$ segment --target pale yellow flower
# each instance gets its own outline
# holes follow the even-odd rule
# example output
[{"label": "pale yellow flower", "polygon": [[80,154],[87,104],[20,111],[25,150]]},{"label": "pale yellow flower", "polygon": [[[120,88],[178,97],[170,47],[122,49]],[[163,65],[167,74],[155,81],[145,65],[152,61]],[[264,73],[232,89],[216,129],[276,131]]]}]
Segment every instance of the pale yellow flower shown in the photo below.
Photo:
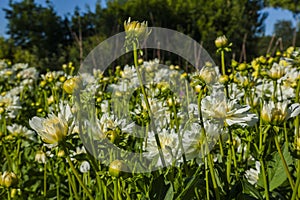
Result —
[{"label": "pale yellow flower", "polygon": [[148,26],[147,22],[144,21],[141,23],[137,21],[131,21],[131,20],[130,16],[128,20],[124,22],[124,28],[127,36],[128,35],[132,35],[136,37],[144,36],[149,33],[148,32],[147,28]]},{"label": "pale yellow flower", "polygon": [[8,188],[12,186],[14,186],[18,183],[18,179],[15,173],[6,171],[1,175],[3,176],[0,176],[0,185],[4,186]]},{"label": "pale yellow flower", "polygon": [[293,117],[297,116],[300,112],[300,106],[298,103],[292,104],[289,108],[288,106],[288,102],[281,102],[273,103],[275,102],[264,103],[262,110],[261,111],[261,117],[265,122],[278,125],[279,124],[283,122],[292,117]]},{"label": "pale yellow flower", "polygon": [[215,44],[217,48],[223,48],[227,46],[228,42],[228,40],[225,35],[222,36],[217,37],[216,41],[215,39]]},{"label": "pale yellow flower", "polygon": [[283,66],[276,63],[274,63],[272,67],[267,73],[270,78],[274,80],[275,80],[279,79],[285,75],[286,71],[286,67]]},{"label": "pale yellow flower", "polygon": [[48,118],[44,118],[34,117],[30,120],[29,119],[29,124],[39,135],[44,142],[48,144],[56,145],[60,142],[63,141],[66,136],[68,132],[68,125],[67,121],[63,117],[59,118],[53,114],[48,114]]}]

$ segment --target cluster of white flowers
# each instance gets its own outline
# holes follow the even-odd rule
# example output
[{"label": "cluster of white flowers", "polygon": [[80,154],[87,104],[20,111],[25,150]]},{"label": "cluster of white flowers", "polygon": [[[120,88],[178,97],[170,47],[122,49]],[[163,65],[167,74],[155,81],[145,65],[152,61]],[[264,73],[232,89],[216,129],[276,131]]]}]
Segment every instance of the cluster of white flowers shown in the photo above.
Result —
[{"label": "cluster of white flowers", "polygon": [[[92,133],[94,140],[109,139],[114,145],[118,145],[117,139],[124,133],[136,136],[143,132],[144,140],[141,149],[148,159],[156,167],[163,166],[163,161],[168,165],[178,165],[185,161],[195,160],[198,164],[202,162],[205,155],[214,148],[215,144],[223,139],[227,140],[227,135],[231,129],[238,127],[244,129],[254,126],[259,120],[260,116],[265,123],[278,125],[300,114],[300,105],[289,100],[295,96],[296,83],[300,76],[300,71],[293,67],[292,63],[283,59],[262,69],[254,61],[250,67],[246,65],[233,73],[231,77],[226,77],[226,81],[220,81],[224,76],[220,76],[219,67],[208,64],[200,70],[188,75],[174,66],[167,68],[159,64],[159,60],[144,62],[139,66],[147,96],[146,98],[140,86],[140,82],[136,67],[127,65],[120,69],[118,76],[111,80],[104,76],[103,72],[94,70],[93,74],[83,73],[81,76],[85,90],[81,94],[81,107],[86,109],[87,114],[83,117],[93,117],[94,121],[87,118],[82,124],[84,131]],[[69,134],[80,131],[68,101],[61,102],[58,108],[48,109],[53,112],[58,109],[58,115],[49,114],[47,118],[34,117],[29,122],[30,126],[39,134],[44,142],[56,146]],[[50,72],[42,76],[43,81],[50,82],[64,76],[70,78],[75,76],[67,76],[62,72]],[[246,177],[253,185],[257,179],[260,167],[256,161],[256,169],[252,168],[245,173]],[[30,68],[17,68],[23,70],[20,76],[24,79],[29,78],[34,80],[35,72]],[[237,153],[239,154],[249,148],[246,143],[237,142]],[[89,162],[85,161],[79,166],[82,173],[89,171],[90,167]],[[253,73],[246,73],[241,69],[253,67]],[[238,135],[234,134],[234,141],[241,141]],[[90,110],[87,108],[96,105],[100,108]],[[110,97],[104,97],[103,93],[109,94]],[[11,109],[15,108],[13,102]],[[96,103],[90,101],[96,99]],[[12,133],[14,128],[10,127]]]}]

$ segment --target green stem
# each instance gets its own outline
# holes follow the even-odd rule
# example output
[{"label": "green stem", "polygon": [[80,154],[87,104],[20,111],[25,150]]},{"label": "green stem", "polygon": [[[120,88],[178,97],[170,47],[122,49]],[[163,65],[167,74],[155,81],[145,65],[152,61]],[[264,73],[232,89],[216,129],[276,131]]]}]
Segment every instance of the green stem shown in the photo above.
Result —
[{"label": "green stem", "polygon": [[45,162],[44,165],[44,197],[46,197],[47,193],[47,162]]},{"label": "green stem", "polygon": [[293,191],[291,200],[295,200],[297,197],[298,189],[300,185],[300,160],[298,160],[298,164],[297,169],[298,167],[297,172],[297,178],[294,190]]},{"label": "green stem", "polygon": [[[233,141],[232,131],[231,131],[230,127],[228,127],[229,133],[229,145],[231,149],[232,156],[231,156],[233,161],[235,174],[236,176],[237,181],[239,178],[238,176],[237,165],[235,150],[234,146]],[[231,161],[230,162],[231,164]]]},{"label": "green stem", "polygon": [[79,200],[80,198],[79,199],[77,191],[76,186],[73,181],[70,175],[69,170],[70,169],[66,169],[66,171],[68,178],[70,184],[73,191],[73,193],[75,197],[76,200]]},{"label": "green stem", "polygon": [[276,134],[274,137],[275,144],[281,159],[284,166],[284,167],[286,174],[288,177],[289,182],[293,190],[294,190],[294,183],[292,178],[289,172],[289,170],[286,162],[280,147]]},{"label": "green stem", "polygon": [[272,96],[272,101],[276,103],[277,102],[276,95],[277,85],[277,81],[275,81],[277,80],[273,81],[273,86],[274,88]]},{"label": "green stem", "polygon": [[295,101],[299,103],[299,99],[300,85],[300,80],[299,78],[298,82],[295,95]]},{"label": "green stem", "polygon": [[11,158],[7,151],[6,146],[6,144],[2,142],[3,150],[5,155],[8,162],[8,167],[10,171],[13,171],[13,163]]},{"label": "green stem", "polygon": [[268,183],[266,173],[263,159],[262,158],[260,159],[261,169],[263,179],[265,192],[265,196],[266,200],[267,200],[271,199],[269,198],[269,194]]},{"label": "green stem", "polygon": [[[299,138],[300,137],[299,132],[299,115],[297,115],[295,119],[295,128],[296,132],[295,134],[296,138]],[[299,78],[298,82],[295,95],[295,102],[298,103],[299,103],[299,99],[300,85],[300,80]]]},{"label": "green stem", "polygon": [[217,200],[220,200],[220,194],[216,181],[215,174],[213,166],[213,161],[211,157],[211,155],[212,154],[208,153],[208,163],[211,175],[213,185],[216,197]]},{"label": "green stem", "polygon": [[114,187],[114,196],[113,194],[114,198],[112,199],[117,200],[118,200],[118,187],[117,180],[116,177],[113,181]]},{"label": "green stem", "polygon": [[60,177],[58,173],[58,169],[57,171],[57,175],[56,186],[56,193],[57,199],[60,199]]},{"label": "green stem", "polygon": [[151,110],[147,95],[145,91],[144,85],[143,84],[142,77],[140,71],[138,67],[138,62],[137,49],[136,44],[137,43],[133,42],[133,47],[134,63],[137,73],[141,88],[143,95],[144,96],[147,109],[149,116],[150,114],[150,118],[151,128],[152,128],[154,132],[155,138],[159,153],[162,163],[163,167],[167,166],[166,165],[163,154],[161,149],[161,145],[159,137],[157,133],[157,131],[155,125],[153,121],[153,114]]},{"label": "green stem", "polygon": [[286,122],[284,122],[284,128],[285,142],[285,148],[287,148],[288,150],[289,146],[288,143],[289,145],[288,138],[288,134],[286,124]]},{"label": "green stem", "polygon": [[[202,135],[203,134],[205,139],[204,140],[205,149],[204,153],[207,153],[208,163],[209,168],[211,176],[214,189],[216,197],[217,200],[219,200],[220,199],[218,187],[216,181],[215,174],[213,166],[213,162],[211,158],[211,155],[209,151],[207,137],[204,125],[201,108],[202,92],[202,90],[201,90],[198,95],[198,109],[199,119],[202,131]],[[206,180],[208,181],[207,177]],[[204,154],[203,155],[204,157]]]},{"label": "green stem", "polygon": [[[83,183],[79,175],[72,162],[68,154],[67,156],[67,160],[77,180],[83,189],[84,191],[90,199],[94,200],[94,197],[92,195]],[[67,152],[66,150],[65,152]]]},{"label": "green stem", "polygon": [[[226,75],[225,60],[225,55],[224,50],[221,50],[221,60],[222,74],[224,76]],[[228,86],[226,82],[225,87],[225,93],[227,98],[229,98]]]},{"label": "green stem", "polygon": [[209,186],[209,182],[208,178],[209,172],[207,158],[206,156],[205,163],[205,173],[206,187],[206,194],[207,200],[211,199],[210,198],[209,192],[210,192]]},{"label": "green stem", "polygon": [[10,190],[11,192],[10,188],[7,188],[7,194],[8,200],[11,200],[11,195],[10,192],[11,194]]},{"label": "green stem", "polygon": [[269,124],[267,127],[264,132],[262,129],[262,120],[260,116],[259,133],[259,147],[258,152],[259,150],[259,155],[260,159],[259,160],[261,165],[261,169],[263,180],[265,192],[265,196],[266,200],[269,200],[269,192],[267,176],[265,169],[264,160],[264,146],[268,131],[271,126]]},{"label": "green stem", "polygon": [[226,172],[227,178],[227,182],[229,185],[231,181],[230,176],[231,178],[231,163],[232,157],[231,148],[228,149],[227,162],[226,170],[227,174]]},{"label": "green stem", "polygon": [[[179,120],[177,116],[176,103],[174,97],[172,97],[172,108],[174,113],[174,117],[176,125],[176,132],[178,135],[180,144],[179,144],[182,151],[183,152],[185,152],[184,149],[182,142],[182,136],[179,131]],[[187,170],[186,167],[186,162],[187,164],[185,153],[183,153],[182,156],[185,170]]]},{"label": "green stem", "polygon": [[[183,190],[178,196],[176,199],[177,200],[181,200],[182,198],[190,189],[195,183],[196,182],[199,180],[197,176],[201,170],[201,165],[199,165],[197,169],[192,178],[187,185]],[[202,160],[206,163],[204,159]]]},{"label": "green stem", "polygon": [[226,75],[225,62],[225,55],[224,50],[221,50],[221,61],[222,71],[222,75]]},{"label": "green stem", "polygon": [[223,145],[223,140],[221,134],[219,137],[219,144],[220,152],[222,159],[224,158],[224,154]]}]

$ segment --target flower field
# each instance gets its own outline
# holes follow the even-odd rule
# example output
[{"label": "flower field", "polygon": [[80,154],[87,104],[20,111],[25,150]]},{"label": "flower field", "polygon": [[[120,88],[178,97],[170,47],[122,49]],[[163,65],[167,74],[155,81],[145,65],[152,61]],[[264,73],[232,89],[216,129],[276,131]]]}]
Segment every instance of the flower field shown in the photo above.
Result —
[{"label": "flower field", "polygon": [[146,24],[128,21],[125,25],[127,45],[133,45],[132,64],[117,65],[108,71],[94,70],[92,74],[76,73],[79,69],[71,63],[62,66],[62,70],[41,74],[35,68],[23,63],[12,64],[7,60],[0,60],[0,153],[1,166],[0,187],[0,199],[166,199],[300,199],[300,163],[299,159],[300,143],[299,120],[300,106],[299,101],[300,79],[300,49],[292,47],[273,56],[269,55],[257,57],[248,63],[239,63],[233,60],[230,65],[225,65],[225,53],[230,50],[226,37],[217,38],[216,43],[221,62],[220,67],[212,63],[207,63],[199,69],[187,71],[185,66],[166,64],[157,59],[143,61],[142,54],[138,49],[138,38],[148,35]]}]

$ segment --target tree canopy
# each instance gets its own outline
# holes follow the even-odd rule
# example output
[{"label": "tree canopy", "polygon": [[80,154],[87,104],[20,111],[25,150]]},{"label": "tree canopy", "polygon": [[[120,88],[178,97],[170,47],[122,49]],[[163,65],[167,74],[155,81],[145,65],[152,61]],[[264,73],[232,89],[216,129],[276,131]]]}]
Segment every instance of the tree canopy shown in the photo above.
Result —
[{"label": "tree canopy", "polygon": [[[0,41],[4,46],[0,53],[1,57],[13,60],[24,61],[30,62],[37,67],[59,69],[63,63],[73,61],[78,67],[86,55],[98,44],[106,38],[124,30],[123,25],[124,21],[131,17],[135,20],[148,21],[149,26],[163,27],[177,30],[188,35],[203,45],[214,58],[216,49],[214,45],[214,41],[216,37],[225,34],[233,44],[233,48],[232,55],[238,59],[241,53],[243,44],[246,45],[248,59],[258,55],[258,40],[264,36],[264,21],[267,15],[261,11],[265,5],[283,6],[287,6],[287,0],[285,5],[274,0],[267,1],[257,0],[214,0],[210,1],[202,0],[134,0],[130,1],[122,0],[110,0],[106,2],[106,7],[101,7],[100,0],[97,3],[94,10],[88,9],[81,11],[77,7],[73,13],[63,17],[58,15],[51,4],[51,0],[47,1],[45,6],[39,5],[33,0],[25,0],[17,2],[10,1],[8,9],[4,9],[8,20],[8,29],[7,33],[10,38],[5,41]],[[20,51],[27,53],[20,57]],[[297,12],[298,4],[293,11]]]}]

